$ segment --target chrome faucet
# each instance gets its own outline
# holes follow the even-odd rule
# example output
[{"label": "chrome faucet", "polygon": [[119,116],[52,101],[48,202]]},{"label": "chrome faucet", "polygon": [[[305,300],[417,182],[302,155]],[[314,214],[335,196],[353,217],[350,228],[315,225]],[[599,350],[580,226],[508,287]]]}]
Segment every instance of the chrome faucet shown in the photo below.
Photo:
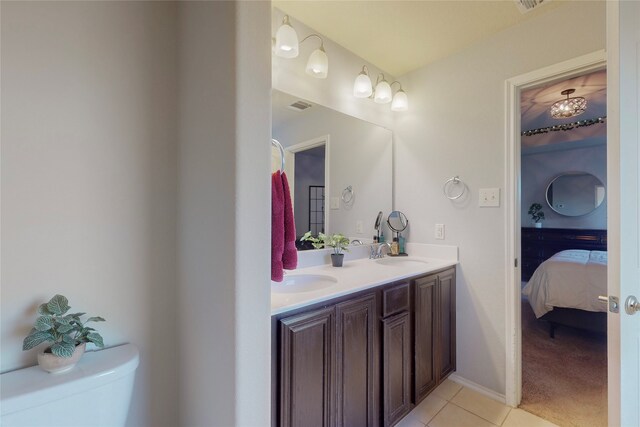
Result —
[{"label": "chrome faucet", "polygon": [[351,244],[355,246],[358,245],[362,245],[363,243],[362,241],[358,239],[355,239],[351,241]]},{"label": "chrome faucet", "polygon": [[391,248],[391,244],[388,242],[384,242],[377,245],[378,246],[373,245],[371,246],[370,251],[370,259],[375,259],[382,258],[384,257],[383,248],[387,246],[387,252],[390,252]]}]

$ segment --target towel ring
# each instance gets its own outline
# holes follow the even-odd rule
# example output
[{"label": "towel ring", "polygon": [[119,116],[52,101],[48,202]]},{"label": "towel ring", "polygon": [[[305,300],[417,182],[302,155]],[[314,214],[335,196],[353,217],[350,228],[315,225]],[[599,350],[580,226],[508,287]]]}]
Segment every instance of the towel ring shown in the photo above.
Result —
[{"label": "towel ring", "polygon": [[353,188],[350,184],[349,186],[345,188],[342,192],[341,198],[344,203],[349,203],[353,200],[354,194]]},{"label": "towel ring", "polygon": [[[463,181],[459,179],[459,176],[456,176],[449,179],[444,183],[443,188],[443,192],[446,197],[451,200],[455,200],[460,198],[465,192],[466,187]],[[453,186],[459,185],[462,184],[462,189],[459,194],[451,193]]]}]

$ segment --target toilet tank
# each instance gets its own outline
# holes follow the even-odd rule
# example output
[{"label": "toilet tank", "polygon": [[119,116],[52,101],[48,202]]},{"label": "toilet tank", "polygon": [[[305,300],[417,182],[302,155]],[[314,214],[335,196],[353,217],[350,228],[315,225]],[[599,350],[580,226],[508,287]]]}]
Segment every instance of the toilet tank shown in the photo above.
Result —
[{"label": "toilet tank", "polygon": [[132,395],[135,371],[139,363],[139,352],[134,344],[125,344],[117,347],[86,353],[72,370],[62,374],[50,374],[36,366],[5,373],[0,376],[0,426],[5,427],[23,426],[33,427],[76,426],[80,427],[97,426],[112,427],[125,425],[130,402]]}]

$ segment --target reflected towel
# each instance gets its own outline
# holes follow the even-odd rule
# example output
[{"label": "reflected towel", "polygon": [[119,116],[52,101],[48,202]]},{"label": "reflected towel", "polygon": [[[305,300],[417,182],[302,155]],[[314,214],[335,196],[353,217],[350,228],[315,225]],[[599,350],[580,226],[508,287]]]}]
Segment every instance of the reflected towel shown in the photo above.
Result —
[{"label": "reflected towel", "polygon": [[286,173],[283,172],[281,176],[283,189],[284,207],[284,250],[282,259],[283,263],[283,268],[290,270],[297,268],[297,249],[295,245],[296,235],[295,222],[294,218],[289,185]]},{"label": "reflected towel", "polygon": [[283,281],[283,264],[282,260],[284,251],[285,243],[284,218],[284,193],[281,175],[278,171],[272,174],[272,205],[271,256],[271,280],[279,282]]}]

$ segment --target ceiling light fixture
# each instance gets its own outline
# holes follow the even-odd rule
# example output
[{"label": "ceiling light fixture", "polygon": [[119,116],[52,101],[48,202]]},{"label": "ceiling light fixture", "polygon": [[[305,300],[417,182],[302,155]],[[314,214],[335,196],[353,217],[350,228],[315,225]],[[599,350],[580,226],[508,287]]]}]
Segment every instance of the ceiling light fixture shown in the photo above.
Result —
[{"label": "ceiling light fixture", "polygon": [[583,97],[571,97],[569,96],[575,92],[575,88],[563,90],[560,94],[566,95],[566,99],[562,99],[554,103],[551,107],[550,111],[551,117],[558,119],[571,118],[579,115],[585,112],[587,107],[587,100]]},{"label": "ceiling light fixture", "polygon": [[324,48],[323,38],[316,34],[312,34],[306,37],[299,42],[297,34],[295,30],[291,25],[289,15],[284,15],[281,25],[277,31],[274,41],[274,52],[276,56],[289,59],[296,58],[299,53],[299,45],[311,37],[317,37],[321,43],[320,47],[312,52],[309,58],[305,69],[306,73],[314,77],[323,79],[327,77],[328,73],[328,57]]},{"label": "ceiling light fixture", "polygon": [[[373,98],[374,102],[382,104],[391,102],[391,111],[408,111],[408,98],[402,87],[400,82],[395,81],[390,84],[387,81],[383,73],[379,73],[376,80],[375,91],[371,80],[367,66],[365,65],[354,81],[353,91],[353,95],[358,98]],[[392,85],[399,84],[399,89],[394,95],[392,91]]]}]

